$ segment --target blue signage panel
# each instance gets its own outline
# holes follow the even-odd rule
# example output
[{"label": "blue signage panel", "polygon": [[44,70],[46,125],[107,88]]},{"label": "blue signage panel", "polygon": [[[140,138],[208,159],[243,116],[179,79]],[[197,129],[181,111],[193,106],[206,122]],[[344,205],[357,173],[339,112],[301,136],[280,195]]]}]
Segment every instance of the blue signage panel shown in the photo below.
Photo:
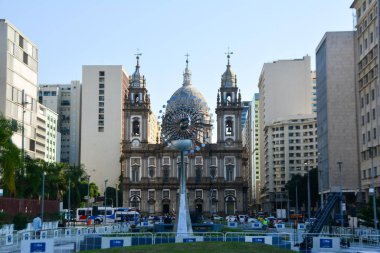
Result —
[{"label": "blue signage panel", "polygon": [[258,223],[254,223],[254,227],[260,227],[260,224]]},{"label": "blue signage panel", "polygon": [[265,243],[265,238],[261,237],[254,237],[256,238],[252,238],[252,242],[255,243]]},{"label": "blue signage panel", "polygon": [[34,252],[46,252],[46,243],[44,242],[37,242],[35,243],[31,243],[30,246],[30,251],[31,253]]},{"label": "blue signage panel", "polygon": [[332,241],[334,240],[330,239],[320,239],[320,248],[332,248]]},{"label": "blue signage panel", "polygon": [[124,240],[110,240],[110,248],[119,247],[123,247],[124,245]]},{"label": "blue signage panel", "polygon": [[237,227],[237,223],[235,222],[229,222],[228,225],[229,223],[229,227]]},{"label": "blue signage panel", "polygon": [[196,238],[183,238],[183,242],[186,243],[192,242],[196,242]]}]

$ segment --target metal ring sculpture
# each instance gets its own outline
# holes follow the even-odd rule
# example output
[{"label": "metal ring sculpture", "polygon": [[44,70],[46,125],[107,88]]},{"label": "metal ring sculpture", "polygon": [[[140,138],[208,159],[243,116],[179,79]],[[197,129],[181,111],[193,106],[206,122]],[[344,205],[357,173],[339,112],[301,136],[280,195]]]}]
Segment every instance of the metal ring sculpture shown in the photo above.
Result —
[{"label": "metal ring sculpture", "polygon": [[164,142],[169,143],[174,140],[179,140],[188,139],[194,142],[202,142],[203,138],[204,123],[203,121],[204,113],[202,109],[202,104],[201,100],[194,97],[185,96],[185,97],[180,96],[178,97],[173,97],[168,101],[168,105],[162,115],[162,129],[161,134]]}]

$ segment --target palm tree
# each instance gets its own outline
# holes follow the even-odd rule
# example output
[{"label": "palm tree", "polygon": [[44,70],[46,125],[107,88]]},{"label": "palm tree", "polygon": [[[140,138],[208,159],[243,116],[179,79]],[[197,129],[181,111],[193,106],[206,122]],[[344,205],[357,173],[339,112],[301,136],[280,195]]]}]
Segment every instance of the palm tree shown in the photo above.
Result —
[{"label": "palm tree", "polygon": [[5,191],[5,195],[11,196],[16,194],[16,183],[15,185],[16,177],[16,170],[20,164],[20,151],[13,142],[11,138],[13,134],[11,121],[7,120],[0,114],[0,171],[2,175],[2,184]]}]

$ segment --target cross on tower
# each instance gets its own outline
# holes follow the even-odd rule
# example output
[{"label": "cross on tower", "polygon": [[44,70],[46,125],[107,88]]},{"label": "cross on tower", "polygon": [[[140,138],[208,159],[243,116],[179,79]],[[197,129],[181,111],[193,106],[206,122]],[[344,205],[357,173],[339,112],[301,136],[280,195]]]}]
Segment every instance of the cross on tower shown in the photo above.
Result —
[{"label": "cross on tower", "polygon": [[186,63],[188,66],[188,57],[191,56],[187,53],[185,54],[186,58]]},{"label": "cross on tower", "polygon": [[234,54],[233,53],[232,51],[231,53],[229,46],[228,49],[226,53],[225,54],[227,55],[228,61],[228,66],[230,64],[229,59],[230,59],[230,55]]},{"label": "cross on tower", "polygon": [[139,52],[139,49],[135,50],[138,52],[135,54],[134,54],[136,57],[137,61],[137,65],[139,65],[139,56],[140,56],[143,54]]}]

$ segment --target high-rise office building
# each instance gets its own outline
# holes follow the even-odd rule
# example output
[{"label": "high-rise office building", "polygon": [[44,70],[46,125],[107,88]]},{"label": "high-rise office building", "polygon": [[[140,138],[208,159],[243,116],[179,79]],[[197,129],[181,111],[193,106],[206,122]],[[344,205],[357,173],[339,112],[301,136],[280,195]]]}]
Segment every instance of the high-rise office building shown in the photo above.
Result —
[{"label": "high-rise office building", "polygon": [[[277,124],[285,124],[293,118],[297,120],[300,115],[311,118],[316,117],[312,113],[312,74],[310,70],[310,57],[306,56],[301,59],[287,60],[281,60],[270,63],[265,63],[262,70],[258,84],[260,93],[259,114],[260,144],[261,184],[260,195],[262,207],[267,211],[274,211],[276,198],[278,192],[285,192],[284,185],[289,178],[289,173],[281,174],[277,179],[277,172],[283,172],[290,167],[282,161],[278,165],[277,158],[281,159],[289,154],[289,151],[285,149],[285,140],[281,138],[286,138],[279,132],[284,131],[286,126],[278,127]],[[283,149],[278,149],[278,153],[274,154],[271,148],[271,141],[279,142]],[[273,128],[280,133],[273,133]],[[277,140],[272,140],[272,138],[280,138]],[[302,145],[311,145],[307,143]],[[308,155],[311,153],[307,150]],[[301,154],[302,158],[305,155]]]},{"label": "high-rise office building", "polygon": [[259,111],[260,95],[259,93],[255,93],[253,98],[252,105],[252,114],[253,112],[252,118],[253,122],[252,123],[253,131],[252,135],[253,143],[252,155],[253,175],[252,187],[253,193],[253,199],[255,207],[257,207],[256,204],[259,204],[260,200],[259,195],[260,197],[260,185],[261,187],[260,180],[260,145],[259,147],[260,141],[260,136],[259,131],[260,133],[259,124],[260,126],[259,117]]},{"label": "high-rise office building", "polygon": [[74,165],[79,165],[80,143],[80,127],[81,105],[81,85],[79,81],[73,81],[69,84],[57,84],[39,85],[39,101],[48,108],[59,114],[58,127],[61,136],[60,141],[60,161]]},{"label": "high-rise office building", "polygon": [[379,66],[378,62],[379,56],[379,11],[378,1],[372,0],[355,0],[350,7],[356,10],[356,26],[355,41],[356,82],[358,100],[357,109],[359,120],[358,128],[359,140],[360,166],[361,189],[365,194],[365,199],[368,200],[370,191],[373,187],[371,182],[374,181],[374,187],[376,190],[376,196],[380,196],[380,177],[378,177],[380,164],[380,143],[378,134],[378,130],[380,125],[379,116],[380,107],[379,70]]},{"label": "high-rise office building", "polygon": [[124,138],[124,115],[123,111],[124,99],[127,93],[129,82],[128,74],[121,65],[103,65],[97,66],[93,66],[83,66],[82,73],[82,103],[81,126],[81,140],[80,163],[84,165],[84,168],[91,177],[91,181],[95,182],[99,186],[100,192],[104,192],[105,186],[115,187],[119,180],[121,173],[121,143]]},{"label": "high-rise office building", "polygon": [[[327,32],[322,39],[316,50],[317,97],[318,150],[319,154],[319,184],[320,193],[326,193],[339,190],[341,185],[348,198],[350,192],[352,193],[359,190],[360,179],[358,153],[358,140],[357,111],[356,106],[357,102],[357,98],[355,82],[355,44],[354,42],[355,34],[352,30],[345,32]],[[338,162],[342,162],[340,170]],[[363,116],[366,117],[363,109]],[[370,119],[373,116],[371,111]]]}]

